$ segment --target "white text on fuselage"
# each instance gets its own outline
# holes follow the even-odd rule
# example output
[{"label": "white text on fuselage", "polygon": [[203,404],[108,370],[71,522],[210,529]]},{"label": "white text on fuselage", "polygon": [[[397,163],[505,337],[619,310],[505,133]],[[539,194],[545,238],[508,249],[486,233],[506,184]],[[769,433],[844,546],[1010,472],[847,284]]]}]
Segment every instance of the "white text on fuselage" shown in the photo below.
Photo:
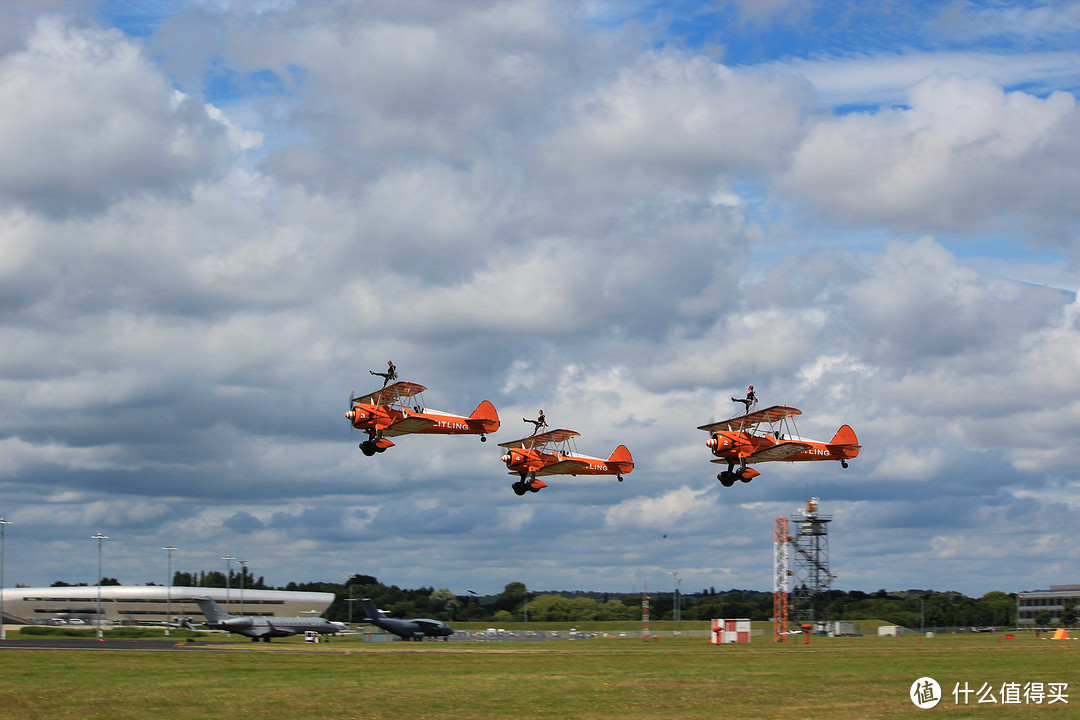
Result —
[{"label": "white text on fuselage", "polygon": [[469,426],[465,423],[441,420],[436,422],[436,427],[448,429],[463,430],[468,430]]},{"label": "white text on fuselage", "polygon": [[[587,464],[583,467],[577,468],[570,473],[575,474],[587,471],[597,471],[601,472],[609,470],[604,462],[587,462]],[[581,457],[576,457],[569,455],[556,455],[554,461],[550,464],[570,460],[584,461]]]}]

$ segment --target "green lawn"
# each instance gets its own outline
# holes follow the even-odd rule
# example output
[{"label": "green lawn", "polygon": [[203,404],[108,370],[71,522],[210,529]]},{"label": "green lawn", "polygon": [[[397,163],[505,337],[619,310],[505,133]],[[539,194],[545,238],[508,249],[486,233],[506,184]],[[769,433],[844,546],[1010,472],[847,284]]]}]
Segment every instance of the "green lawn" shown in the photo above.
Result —
[{"label": "green lawn", "polygon": [[[950,717],[1075,717],[1080,700],[1080,641],[1053,641],[1021,635],[1010,641],[998,635],[958,635],[929,638],[813,638],[808,646],[799,640],[777,645],[760,636],[750,645],[713,646],[699,638],[648,640],[621,638],[542,642],[365,644],[344,638],[316,646],[295,642],[260,643],[254,652],[212,651],[172,652],[0,650],[0,718],[96,718],[124,720],[254,717],[300,720],[308,718],[664,718],[839,718],[912,717],[946,713]],[[958,681],[976,689],[988,682],[998,695],[1003,683],[1068,682],[1069,704],[978,704],[974,693],[966,706],[956,704],[951,691]],[[937,708],[919,711],[908,698],[909,687],[921,675],[937,678],[944,696]],[[253,648],[246,640],[228,644],[198,642],[214,648]]]}]

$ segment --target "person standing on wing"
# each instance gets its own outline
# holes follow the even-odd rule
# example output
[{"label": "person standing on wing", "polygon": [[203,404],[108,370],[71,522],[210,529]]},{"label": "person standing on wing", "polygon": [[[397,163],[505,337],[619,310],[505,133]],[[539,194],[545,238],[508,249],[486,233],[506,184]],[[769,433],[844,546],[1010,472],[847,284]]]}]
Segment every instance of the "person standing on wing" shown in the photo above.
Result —
[{"label": "person standing on wing", "polygon": [[385,387],[389,382],[397,380],[396,368],[392,361],[393,360],[388,360],[388,365],[387,372],[381,373],[373,371],[369,371],[371,375],[380,376],[384,378],[383,387]]},{"label": "person standing on wing", "polygon": [[531,423],[535,426],[531,435],[534,435],[542,429],[540,428],[547,428],[546,418],[543,410],[540,408],[537,420],[530,420],[526,418],[522,418],[524,422]]},{"label": "person standing on wing", "polygon": [[749,414],[752,408],[756,407],[757,399],[753,385],[749,385],[746,397],[743,399],[733,397],[730,399],[734,402],[745,404],[745,414]]}]

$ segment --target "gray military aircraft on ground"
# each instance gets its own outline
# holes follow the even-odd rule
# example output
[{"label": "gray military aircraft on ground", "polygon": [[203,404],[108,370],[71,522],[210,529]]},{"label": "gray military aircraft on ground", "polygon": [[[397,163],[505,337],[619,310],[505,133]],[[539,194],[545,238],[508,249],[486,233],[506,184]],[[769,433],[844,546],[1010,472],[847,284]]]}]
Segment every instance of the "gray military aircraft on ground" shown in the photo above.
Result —
[{"label": "gray military aircraft on ground", "polygon": [[251,638],[253,642],[261,640],[268,642],[274,637],[285,637],[312,631],[322,634],[333,634],[342,630],[342,626],[320,617],[271,617],[235,616],[227,613],[210,597],[195,597],[194,599],[206,619],[205,626],[214,629],[237,633]]},{"label": "gray military aircraft on ground", "polygon": [[362,599],[361,603],[368,622],[405,640],[422,640],[426,637],[443,637],[445,641],[454,634],[454,630],[444,622],[436,620],[421,618],[405,620],[384,618],[371,599]]}]

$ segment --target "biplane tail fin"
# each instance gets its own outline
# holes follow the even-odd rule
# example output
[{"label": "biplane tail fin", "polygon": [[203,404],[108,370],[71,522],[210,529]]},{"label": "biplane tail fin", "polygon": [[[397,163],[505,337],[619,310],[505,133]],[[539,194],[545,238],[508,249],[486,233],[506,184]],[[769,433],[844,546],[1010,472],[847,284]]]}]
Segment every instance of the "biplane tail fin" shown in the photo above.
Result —
[{"label": "biplane tail fin", "polygon": [[856,434],[849,425],[843,425],[837,432],[829,443],[830,446],[843,446],[845,449],[854,451],[855,455],[850,455],[853,457],[858,454],[859,447],[860,448]]},{"label": "biplane tail fin", "polygon": [[625,445],[619,445],[606,461],[619,473],[628,473],[632,471],[634,463],[630,452]]},{"label": "biplane tail fin", "polygon": [[843,425],[837,432],[832,439],[829,444],[834,445],[858,445],[858,440],[852,428],[848,425]]},{"label": "biplane tail fin", "polygon": [[494,433],[500,428],[500,421],[496,410],[490,401],[483,400],[468,418],[470,427],[485,433]]}]

